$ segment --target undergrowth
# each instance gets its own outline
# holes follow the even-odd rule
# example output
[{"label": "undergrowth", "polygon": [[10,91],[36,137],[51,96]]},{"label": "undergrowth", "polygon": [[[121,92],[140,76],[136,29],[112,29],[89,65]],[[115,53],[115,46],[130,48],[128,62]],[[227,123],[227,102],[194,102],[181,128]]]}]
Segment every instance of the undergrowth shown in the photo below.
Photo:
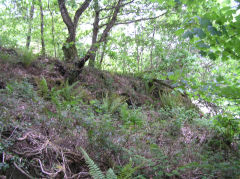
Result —
[{"label": "undergrowth", "polygon": [[[135,178],[237,178],[240,176],[239,143],[234,138],[231,131],[224,130],[228,124],[221,123],[221,128],[217,130],[213,122],[206,117],[199,114],[196,109],[187,107],[183,105],[182,96],[177,94],[165,93],[160,97],[163,104],[161,107],[151,106],[143,106],[139,107],[126,104],[126,98],[114,93],[107,93],[100,99],[95,98],[91,99],[86,89],[77,82],[71,85],[67,81],[61,84],[50,87],[47,77],[42,77],[35,80],[36,85],[31,84],[31,80],[15,81],[7,82],[6,88],[0,90],[0,127],[1,137],[3,137],[10,125],[21,128],[18,133],[25,130],[38,129],[38,132],[45,135],[50,144],[57,145],[63,151],[62,144],[74,141],[76,142],[65,146],[70,151],[72,150],[71,145],[74,145],[74,152],[82,153],[89,170],[89,174],[94,178],[121,178],[119,179]],[[16,142],[10,133],[12,139],[11,143],[7,143],[9,136],[0,142],[0,154],[7,153]],[[6,170],[13,164],[9,161],[5,161],[0,164],[0,169]],[[33,162],[36,165],[33,160],[23,155],[22,157],[29,163]],[[56,171],[54,165],[49,166],[48,171]],[[39,167],[35,169],[44,176],[48,178],[48,175],[40,172]],[[15,152],[14,156],[19,157]],[[230,141],[230,145],[225,143]],[[55,163],[55,167],[60,164]],[[81,139],[81,143],[77,141]],[[62,139],[63,143],[59,143]],[[87,153],[82,148],[86,149]]]}]

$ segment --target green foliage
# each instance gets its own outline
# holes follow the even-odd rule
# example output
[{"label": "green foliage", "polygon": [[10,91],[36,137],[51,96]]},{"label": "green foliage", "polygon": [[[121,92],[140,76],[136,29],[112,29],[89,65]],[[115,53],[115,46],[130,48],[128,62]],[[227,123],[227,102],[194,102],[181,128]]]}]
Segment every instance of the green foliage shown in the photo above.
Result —
[{"label": "green foliage", "polygon": [[[110,160],[119,159],[118,163],[127,163],[129,158],[134,159],[119,169],[118,176],[110,168],[105,175],[82,148],[82,152],[93,178],[129,179],[140,173],[147,178],[186,178],[186,176],[198,178],[236,178],[240,176],[238,151],[239,143],[240,113],[239,62],[240,51],[239,10],[239,3],[226,0],[221,1],[157,0],[150,0],[155,3],[144,1],[134,2],[123,7],[121,12],[125,12],[125,8],[131,11],[138,20],[142,17],[152,19],[148,21],[137,22],[132,26],[118,26],[106,37],[107,41],[92,47],[100,48],[95,54],[100,67],[106,70],[116,71],[131,76],[137,75],[146,79],[165,80],[173,87],[177,87],[172,93],[170,89],[155,95],[160,97],[160,101],[155,101],[159,106],[150,107],[149,105],[138,107],[125,104],[126,99],[116,94],[122,93],[122,89],[116,89],[115,81],[130,87],[126,90],[142,93],[138,97],[154,93],[156,88],[148,85],[149,80],[144,83],[140,82],[137,88],[121,78],[113,78],[109,75],[104,76],[102,80],[109,89],[118,91],[109,93],[100,100],[95,99],[84,89],[90,82],[97,86],[98,82],[94,76],[88,76],[84,87],[80,87],[78,82],[71,85],[67,81],[59,87],[49,88],[48,79],[42,78],[37,83],[40,96],[38,97],[32,85],[27,81],[7,83],[6,89],[0,90],[0,130],[16,121],[24,123],[23,117],[27,116],[23,108],[20,115],[17,107],[22,103],[30,108],[37,108],[34,112],[41,111],[36,116],[38,126],[47,126],[60,135],[68,131],[72,135],[81,134],[83,127],[88,136],[86,143],[92,147],[95,158],[109,156]],[[0,5],[0,14],[0,60],[7,62],[20,63],[29,68],[36,58],[32,52],[39,52],[40,42],[40,32],[37,27],[40,19],[35,14],[32,22],[31,45],[33,51],[24,49],[18,51],[19,57],[5,53],[1,47],[25,47],[26,36],[30,34],[25,30],[29,25],[29,13],[31,1],[21,2],[9,0],[1,0]],[[64,43],[69,31],[62,30],[65,26],[60,14],[57,1],[49,1],[53,14],[52,18],[49,13],[44,13],[45,27],[45,41],[48,56],[56,53],[57,58],[62,58],[63,54],[61,48],[63,43],[67,49],[73,46],[74,42]],[[91,44],[86,43],[93,29],[78,28],[76,32],[76,45],[80,59],[86,55]],[[201,101],[204,106],[210,110],[208,118],[200,118],[199,112],[192,109],[188,106],[188,102],[192,99]],[[91,4],[79,21],[80,26],[94,20],[94,12]],[[99,26],[109,21],[108,16],[114,12],[101,10]],[[74,1],[67,1],[66,6],[71,17],[78,4]],[[99,1],[102,9],[114,6],[114,1]],[[124,146],[132,150],[132,156],[121,152]],[[186,143],[183,128],[189,128],[187,135],[190,139]],[[42,96],[45,104],[32,104],[32,101],[39,102]],[[160,11],[167,14],[155,19],[151,17],[159,15]],[[0,154],[6,148],[0,141]],[[47,1],[43,1],[43,10],[47,11]],[[142,163],[146,162],[143,169],[134,166]],[[6,168],[5,164],[0,164],[0,170]],[[102,31],[100,29],[97,40],[100,40]],[[188,94],[189,100],[184,98],[182,94]],[[35,8],[35,13],[39,15],[39,8]],[[57,39],[52,38],[54,34],[58,34]],[[73,62],[68,69],[73,70]],[[215,131],[219,135],[212,135]],[[97,91],[91,91],[93,95]],[[43,65],[49,64],[44,61]],[[136,84],[141,80],[137,79]]]},{"label": "green foliage", "polygon": [[20,49],[22,50],[18,50],[19,60],[25,67],[29,67],[36,59],[36,57],[31,50],[25,49]]},{"label": "green foliage", "polygon": [[13,59],[11,55],[2,53],[0,55],[0,60],[4,61],[2,62],[7,62],[8,63],[13,61]]},{"label": "green foliage", "polygon": [[20,81],[22,82],[13,81],[15,82],[8,83],[6,87],[7,90],[9,94],[11,94],[17,97],[22,98],[29,100],[36,100],[37,98],[37,94],[35,90],[34,89],[33,85],[26,81]]},{"label": "green foliage", "polygon": [[133,167],[133,163],[131,159],[130,158],[130,162],[124,166],[123,167],[120,172],[119,177],[118,175],[118,179],[131,179],[133,178],[133,174],[136,172],[139,167]]},{"label": "green foliage", "polygon": [[85,160],[88,165],[89,169],[89,172],[91,176],[95,179],[116,179],[118,178],[115,174],[112,169],[109,169],[106,174],[106,176],[104,176],[104,175],[100,169],[88,155],[85,151],[85,150],[81,148],[81,150],[83,154]]},{"label": "green foliage", "polygon": [[140,126],[143,124],[143,115],[140,110],[142,109],[128,109],[128,108],[127,104],[125,104],[121,106],[120,111],[120,115],[121,119],[126,127],[133,126],[131,125]]},{"label": "green foliage", "polygon": [[69,101],[73,100],[74,98],[74,96],[75,98],[77,94],[76,93],[75,88],[78,84],[78,82],[76,82],[71,85],[70,86],[68,81],[67,81],[63,84],[62,85],[60,90],[58,90],[60,96],[63,97],[64,100]]},{"label": "green foliage", "polygon": [[112,169],[111,168],[107,171],[106,175],[106,179],[118,179],[118,178]]},{"label": "green foliage", "polygon": [[[8,163],[4,162],[1,162],[0,165],[0,171],[4,171],[10,167]],[[6,145],[4,145],[1,141],[0,144],[0,153],[4,155],[6,154]]]},{"label": "green foliage", "polygon": [[224,157],[224,152],[222,151],[214,151],[216,152],[210,151],[204,151],[204,153],[199,157],[201,157],[201,161],[196,167],[200,168],[204,173],[204,177],[207,178],[221,177],[226,178],[238,178],[240,174],[240,163],[236,156],[232,156],[230,155],[226,156],[228,157],[227,161]]},{"label": "green foliage", "polygon": [[240,122],[238,118],[233,118],[235,117],[230,114],[226,114],[224,115],[220,115],[214,116],[215,118],[214,123],[216,128],[222,133],[224,137],[224,141],[228,143],[232,143],[234,139],[234,137],[240,134]]},{"label": "green foliage", "polygon": [[83,154],[85,160],[88,165],[89,169],[89,172],[94,179],[105,179],[104,175],[103,174],[99,168],[94,162],[88,155],[84,150],[84,149],[81,148],[81,150]]},{"label": "green foliage", "polygon": [[116,112],[125,102],[126,99],[123,97],[116,95],[118,94],[113,94],[109,96],[107,93],[105,98],[103,98],[103,99],[101,107],[103,110],[112,114]]},{"label": "green foliage", "polygon": [[180,94],[176,92],[171,92],[173,93],[167,92],[160,93],[159,91],[160,94],[159,94],[162,106],[166,108],[166,107],[173,108],[180,106],[184,105],[183,104],[182,98],[181,94]]},{"label": "green foliage", "polygon": [[48,97],[49,93],[48,85],[46,80],[43,76],[42,79],[38,82],[37,83],[40,95],[44,98],[46,99]]}]

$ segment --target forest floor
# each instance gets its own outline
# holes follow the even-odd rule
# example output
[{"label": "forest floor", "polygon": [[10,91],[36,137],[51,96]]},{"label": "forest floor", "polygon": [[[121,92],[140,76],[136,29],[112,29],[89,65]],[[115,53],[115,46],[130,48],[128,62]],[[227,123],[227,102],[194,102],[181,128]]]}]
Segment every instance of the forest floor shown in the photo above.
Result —
[{"label": "forest floor", "polygon": [[122,179],[141,178],[181,178],[185,179],[198,178],[240,178],[240,164],[239,141],[227,142],[224,137],[214,126],[209,116],[205,116],[191,101],[188,96],[176,92],[169,81],[150,79],[145,79],[131,75],[123,75],[87,67],[84,68],[75,83],[69,84],[60,73],[59,66],[66,65],[57,59],[49,58],[39,58],[29,63],[21,58],[15,50],[0,47],[0,178],[104,178],[118,178]]}]

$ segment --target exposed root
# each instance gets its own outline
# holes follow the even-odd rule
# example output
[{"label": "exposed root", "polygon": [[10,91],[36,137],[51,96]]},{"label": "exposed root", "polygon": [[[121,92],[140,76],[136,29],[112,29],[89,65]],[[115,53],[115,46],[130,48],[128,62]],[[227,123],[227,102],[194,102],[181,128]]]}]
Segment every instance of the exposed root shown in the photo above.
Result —
[{"label": "exposed root", "polygon": [[19,170],[22,174],[26,176],[27,178],[34,179],[34,177],[32,177],[32,176],[28,174],[22,169],[14,162],[14,164],[15,168]]},{"label": "exposed root", "polygon": [[45,171],[45,170],[42,163],[40,159],[37,159],[39,163],[42,173],[43,173],[49,176],[54,178],[62,171],[63,171],[61,167],[57,172],[53,173],[52,173]]},{"label": "exposed root", "polygon": [[28,131],[21,137],[15,139],[15,143],[13,149],[12,147],[12,152],[31,162],[28,162],[30,168],[34,168],[34,172],[29,174],[27,173],[15,163],[14,164],[15,168],[17,169],[24,175],[28,178],[34,178],[35,176],[39,177],[50,178],[65,178],[69,179],[82,178],[91,178],[88,172],[88,168],[83,157],[81,153],[76,153],[67,148],[63,148],[55,144],[48,138],[35,131]]}]

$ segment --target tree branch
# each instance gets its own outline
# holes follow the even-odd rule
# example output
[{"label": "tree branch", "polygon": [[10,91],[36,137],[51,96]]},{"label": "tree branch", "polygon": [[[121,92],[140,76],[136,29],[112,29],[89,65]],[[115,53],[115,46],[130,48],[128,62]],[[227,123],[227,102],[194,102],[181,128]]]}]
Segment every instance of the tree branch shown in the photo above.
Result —
[{"label": "tree branch", "polygon": [[117,16],[120,10],[122,3],[125,0],[118,0],[118,2],[113,13],[113,15],[111,19],[106,26],[106,27],[103,32],[100,38],[96,43],[92,44],[90,48],[87,52],[85,56],[81,58],[79,62],[76,63],[76,65],[79,69],[83,69],[82,68],[89,59],[90,58],[92,53],[97,52],[95,51],[99,48],[95,45],[105,41],[107,37],[109,32],[114,25],[117,19]]},{"label": "tree branch", "polygon": [[[151,20],[156,19],[168,13],[166,12],[158,16],[146,18],[143,18],[134,20],[130,20],[128,21],[115,23],[115,25],[117,25],[128,24],[137,22],[142,21]],[[105,24],[100,25],[100,28],[102,28],[102,27],[107,25],[107,23]]]},{"label": "tree branch", "polygon": [[117,19],[117,16],[120,10],[120,9],[122,6],[121,4],[123,0],[119,0],[114,11],[112,18],[108,24],[107,23],[106,27],[103,32],[99,41],[97,42],[100,43],[105,41],[107,37],[109,32],[113,26],[114,26]]},{"label": "tree branch", "polygon": [[[104,11],[108,11],[116,8],[118,6],[111,6],[113,7],[99,9],[99,12]],[[125,6],[126,5],[130,4],[134,2],[134,0],[130,0],[132,1],[125,3],[120,6],[121,7]]]},{"label": "tree branch", "polygon": [[92,0],[85,0],[83,4],[81,6],[76,12],[74,18],[74,27],[76,28],[80,17],[84,11],[88,8],[89,5]]},{"label": "tree branch", "polygon": [[62,17],[64,22],[66,25],[70,33],[71,30],[70,29],[74,27],[74,25],[71,18],[70,17],[65,4],[65,0],[58,0],[59,7],[61,14]]}]

